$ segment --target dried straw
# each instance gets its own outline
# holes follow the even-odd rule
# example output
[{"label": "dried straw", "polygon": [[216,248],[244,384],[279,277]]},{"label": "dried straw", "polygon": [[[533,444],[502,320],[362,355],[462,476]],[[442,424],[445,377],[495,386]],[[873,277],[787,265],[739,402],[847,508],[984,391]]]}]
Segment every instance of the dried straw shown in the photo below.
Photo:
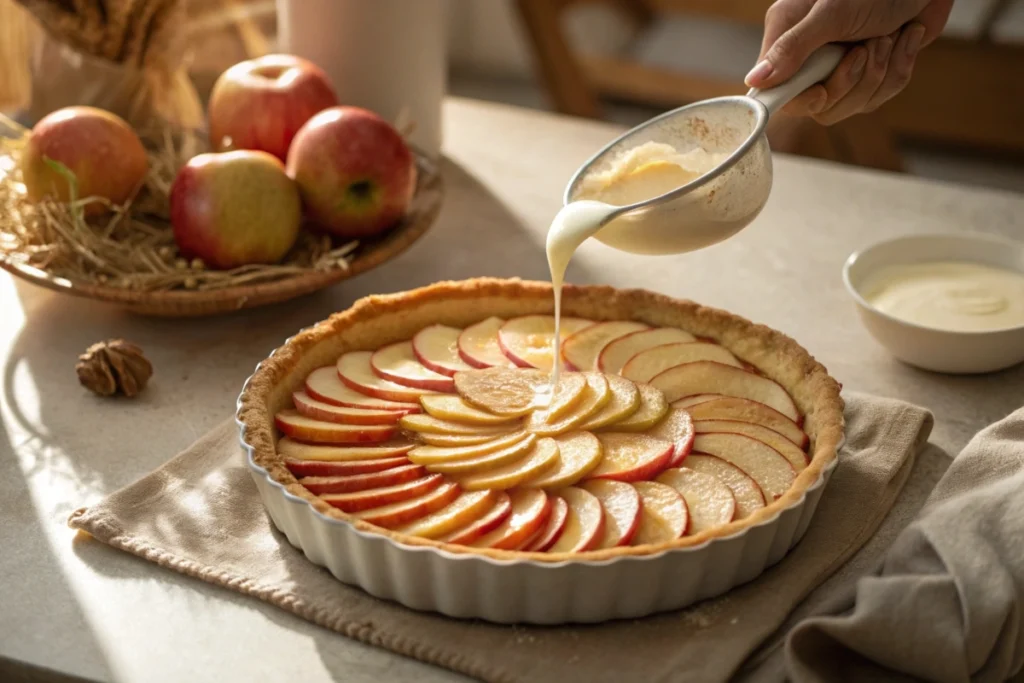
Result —
[{"label": "dried straw", "polygon": [[[211,290],[273,281],[314,272],[348,269],[357,241],[335,246],[329,237],[303,230],[295,247],[280,264],[245,266],[231,270],[208,270],[198,259],[188,263],[178,252],[167,216],[168,194],[176,172],[189,158],[202,151],[203,138],[198,132],[172,133],[168,128],[156,134],[142,135],[149,152],[149,173],[136,197],[123,205],[112,205],[102,198],[82,197],[66,203],[48,199],[34,205],[28,201],[18,168],[27,130],[21,129],[18,137],[0,137],[0,258],[36,268],[74,283],[106,286],[136,291]],[[103,201],[111,210],[106,216],[85,219],[82,208],[91,201]],[[10,119],[0,118],[9,129],[21,128]]]}]

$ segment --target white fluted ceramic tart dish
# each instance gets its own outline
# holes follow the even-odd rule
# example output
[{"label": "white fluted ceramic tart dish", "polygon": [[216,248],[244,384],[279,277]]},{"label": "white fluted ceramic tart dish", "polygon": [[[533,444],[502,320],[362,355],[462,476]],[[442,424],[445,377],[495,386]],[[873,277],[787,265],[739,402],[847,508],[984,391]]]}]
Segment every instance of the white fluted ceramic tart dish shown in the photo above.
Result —
[{"label": "white fluted ceramic tart dish", "polygon": [[564,290],[560,382],[550,390],[554,331],[552,289],[545,283],[490,279],[440,283],[403,293],[370,297],[293,337],[258,366],[239,397],[237,418],[254,479],[275,526],[313,562],[325,567],[341,581],[415,609],[506,623],[596,622],[680,608],[749,581],[782,558],[803,537],[836,460],[844,428],[839,384],[797,343],[780,333],[722,311],[640,290],[569,286]]}]

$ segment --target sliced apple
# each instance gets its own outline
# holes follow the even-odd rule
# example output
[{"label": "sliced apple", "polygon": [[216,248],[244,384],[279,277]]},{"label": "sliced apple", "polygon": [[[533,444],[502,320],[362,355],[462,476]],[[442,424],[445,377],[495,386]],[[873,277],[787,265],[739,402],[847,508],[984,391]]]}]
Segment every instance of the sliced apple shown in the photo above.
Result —
[{"label": "sliced apple", "polygon": [[397,423],[401,416],[408,413],[397,411],[347,407],[333,405],[315,399],[305,392],[294,392],[293,401],[298,412],[304,416],[313,419],[342,424],[349,424],[376,425]]},{"label": "sliced apple", "polygon": [[317,368],[306,378],[305,387],[306,392],[312,399],[337,406],[376,410],[385,410],[398,412],[404,414],[420,413],[422,410],[418,403],[400,402],[386,400],[358,391],[343,383],[338,375],[338,365]]},{"label": "sliced apple", "polygon": [[633,484],[641,498],[641,511],[638,527],[631,541],[631,545],[635,546],[665,542],[685,536],[689,526],[689,513],[684,499],[680,493],[668,485],[652,481],[641,481]]},{"label": "sliced apple", "polygon": [[592,372],[582,373],[586,383],[580,401],[573,408],[551,422],[552,414],[547,410],[538,410],[532,413],[526,421],[526,427],[529,431],[542,435],[554,435],[561,434],[574,429],[602,410],[611,400],[612,396],[608,381],[602,373]]},{"label": "sliced apple", "polygon": [[416,446],[406,441],[397,441],[380,444],[353,446],[336,446],[305,444],[286,437],[279,440],[277,446],[278,453],[284,457],[296,460],[306,460],[344,462],[351,462],[377,460],[386,458],[403,457]]},{"label": "sliced apple", "polygon": [[427,415],[417,414],[404,416],[398,424],[404,429],[414,432],[427,432],[442,435],[488,435],[495,436],[512,432],[514,425],[474,425],[444,420]]},{"label": "sliced apple", "polygon": [[622,368],[621,375],[626,378],[639,383],[647,383],[662,372],[678,365],[699,361],[713,361],[739,368],[743,367],[732,353],[720,345],[708,342],[684,342],[662,345],[639,353],[629,360]]},{"label": "sliced apple", "polygon": [[608,427],[617,431],[642,432],[646,431],[655,425],[665,417],[669,410],[669,406],[662,392],[648,384],[637,385],[639,393],[640,407],[629,416]]},{"label": "sliced apple", "polygon": [[694,425],[688,412],[682,409],[672,408],[662,421],[645,433],[649,436],[671,442],[675,445],[673,454],[666,467],[677,467],[683,462],[692,449],[695,433]]},{"label": "sliced apple", "polygon": [[504,367],[514,367],[515,365],[503,352],[498,342],[498,331],[506,321],[497,317],[490,317],[463,330],[458,339],[458,351],[461,359],[473,368]]},{"label": "sliced apple", "polygon": [[735,433],[745,435],[762,442],[779,452],[792,466],[796,472],[802,471],[806,466],[808,461],[807,454],[795,444],[780,433],[757,424],[733,420],[698,420],[693,423],[696,434],[709,433]]},{"label": "sliced apple", "polygon": [[716,456],[739,467],[755,481],[768,498],[775,499],[779,497],[789,489],[795,478],[796,472],[792,465],[777,451],[769,446],[750,437],[738,434],[717,434],[697,434],[694,443],[694,451]]},{"label": "sliced apple", "polygon": [[416,498],[425,494],[439,487],[443,482],[443,476],[438,474],[430,474],[421,478],[391,486],[347,493],[320,495],[321,499],[344,512],[358,512]]},{"label": "sliced apple", "polygon": [[418,497],[355,513],[355,517],[384,528],[393,528],[419,519],[445,507],[456,499],[460,494],[460,488],[455,483],[444,483],[439,486]]},{"label": "sliced apple", "polygon": [[433,371],[424,366],[417,358],[413,350],[412,341],[402,341],[382,347],[372,354],[370,361],[373,372],[381,378],[403,386],[435,392],[454,392],[454,380],[450,377]]},{"label": "sliced apple", "polygon": [[327,494],[346,493],[393,486],[418,479],[428,474],[425,468],[412,464],[376,472],[344,476],[314,476],[299,478],[298,483],[302,485],[315,495]]},{"label": "sliced apple", "polygon": [[603,534],[605,523],[604,511],[598,498],[584,489],[573,487],[568,487],[557,494],[567,502],[568,510],[565,525],[555,542],[547,551],[553,553],[570,553],[581,552],[594,548],[601,539]]},{"label": "sliced apple", "polygon": [[762,491],[755,481],[742,470],[734,465],[714,456],[695,453],[691,453],[685,461],[685,466],[689,469],[714,476],[731,489],[736,502],[735,520],[745,518],[757,510],[765,506],[765,499]]},{"label": "sliced apple", "polygon": [[413,522],[395,528],[396,532],[424,538],[435,539],[473,523],[493,508],[501,492],[495,491],[464,492],[446,506]]},{"label": "sliced apple", "polygon": [[368,460],[342,461],[308,460],[285,458],[285,466],[297,477],[317,477],[350,476],[379,472],[409,464],[408,458],[403,456],[387,457]]},{"label": "sliced apple", "polygon": [[493,437],[484,443],[455,447],[419,446],[411,450],[407,455],[412,462],[419,464],[432,466],[439,463],[470,459],[511,447],[520,447],[520,451],[513,451],[517,455],[523,453],[531,447],[536,439],[534,435],[521,432],[515,432],[508,434]]},{"label": "sliced apple", "polygon": [[463,330],[440,324],[435,324],[424,328],[412,338],[412,349],[418,361],[426,368],[436,373],[451,377],[457,372],[473,368],[459,356],[458,345],[458,338]]},{"label": "sliced apple", "polygon": [[594,324],[584,328],[566,338],[562,346],[562,358],[570,368],[580,371],[587,371],[598,370],[597,363],[600,353],[611,342],[626,335],[643,330],[651,329],[646,325],[641,323],[629,321],[609,321]]},{"label": "sliced apple", "polygon": [[481,409],[498,415],[513,416],[522,416],[536,409],[538,405],[538,398],[550,389],[550,378],[548,374],[537,370],[495,367],[488,369],[460,372],[454,376],[455,387],[460,396],[469,403]]},{"label": "sliced apple", "polygon": [[808,437],[796,422],[777,411],[761,403],[740,398],[716,396],[712,399],[687,408],[694,420],[735,420],[757,424],[780,433],[802,449],[806,449],[809,442]]},{"label": "sliced apple", "polygon": [[631,482],[651,479],[668,465],[675,451],[675,443],[642,434],[609,432],[598,434],[602,447],[603,457],[599,465],[587,475],[587,479],[613,479],[618,481]]},{"label": "sliced apple", "polygon": [[471,458],[445,461],[433,463],[428,467],[433,471],[454,475],[470,475],[476,473],[487,473],[519,460],[535,445],[535,435],[528,435],[520,441],[514,444],[493,452]]},{"label": "sliced apple", "polygon": [[580,481],[602,461],[602,449],[600,441],[591,432],[579,431],[554,437],[559,452],[557,464],[541,476],[530,480],[527,485],[535,488],[558,489],[573,485]]},{"label": "sliced apple", "polygon": [[[528,368],[535,368],[546,371],[553,370],[555,321],[552,315],[529,315],[508,320],[499,330],[498,335],[499,344],[505,355],[519,367]],[[592,325],[593,321],[572,317],[562,316],[560,322],[560,334],[562,341],[585,327]]]},{"label": "sliced apple", "polygon": [[495,438],[493,434],[461,435],[438,434],[426,432],[421,432],[417,434],[417,438],[425,444],[433,446],[448,447],[457,447],[480,444],[487,442]]},{"label": "sliced apple", "polygon": [[736,501],[731,489],[716,477],[712,475],[682,467],[669,469],[658,476],[657,481],[675,488],[683,497],[686,502],[690,517],[690,526],[689,533],[695,534],[708,529],[726,524],[732,521],[736,512]]},{"label": "sliced apple", "polygon": [[718,394],[698,394],[698,395],[686,397],[678,400],[672,403],[672,407],[683,408],[689,408],[715,399],[724,398]]},{"label": "sliced apple", "polygon": [[424,389],[419,389],[401,385],[382,378],[375,373],[370,363],[373,353],[364,351],[344,353],[337,362],[337,374],[342,383],[355,391],[387,401],[406,402],[413,402],[417,403],[422,395],[434,392]]},{"label": "sliced apple", "polygon": [[469,543],[474,547],[501,549],[515,549],[534,534],[546,521],[551,509],[550,497],[543,491],[535,489],[520,489],[510,493],[512,508],[511,513],[493,530]]},{"label": "sliced apple", "polygon": [[309,443],[344,445],[385,442],[395,437],[398,431],[397,425],[351,425],[312,419],[304,416],[291,408],[278,412],[275,416],[275,424],[280,431],[294,439]]},{"label": "sliced apple", "polygon": [[551,496],[551,509],[546,523],[535,532],[533,536],[521,545],[519,549],[531,552],[545,552],[556,542],[565,528],[568,515],[568,503],[562,498],[558,496]]},{"label": "sliced apple", "polygon": [[518,459],[497,467],[463,475],[452,476],[465,490],[497,489],[510,489],[524,484],[545,473],[556,465],[559,455],[559,450],[555,440],[548,438],[544,438],[537,441],[532,448]]},{"label": "sliced apple", "polygon": [[601,352],[598,359],[598,368],[605,373],[619,374],[626,363],[637,354],[645,350],[666,344],[690,342],[695,341],[695,337],[691,334],[676,328],[663,327],[630,333],[607,344]]},{"label": "sliced apple", "polygon": [[714,393],[761,402],[773,408],[793,420],[798,419],[799,413],[789,394],[777,383],[767,378],[742,369],[711,361],[700,361],[681,365],[668,369],[652,379],[651,384],[662,391],[670,403],[685,397],[699,394]]},{"label": "sliced apple", "polygon": [[422,397],[421,404],[428,414],[437,418],[471,424],[504,424],[515,420],[515,416],[504,416],[481,410],[469,404],[459,396],[446,394],[435,394]]},{"label": "sliced apple", "polygon": [[595,548],[606,548],[629,545],[639,525],[641,509],[641,501],[637,489],[631,484],[610,480],[591,480],[584,483],[581,487],[598,498],[604,511],[605,524],[603,533]]},{"label": "sliced apple", "polygon": [[495,491],[496,499],[492,506],[477,519],[447,534],[437,538],[437,540],[446,543],[462,545],[467,545],[498,527],[511,514],[512,504],[509,495],[503,491]]},{"label": "sliced apple", "polygon": [[630,417],[641,407],[640,392],[636,384],[616,375],[605,375],[611,394],[611,399],[606,406],[578,427],[582,430],[592,430],[613,425]]}]

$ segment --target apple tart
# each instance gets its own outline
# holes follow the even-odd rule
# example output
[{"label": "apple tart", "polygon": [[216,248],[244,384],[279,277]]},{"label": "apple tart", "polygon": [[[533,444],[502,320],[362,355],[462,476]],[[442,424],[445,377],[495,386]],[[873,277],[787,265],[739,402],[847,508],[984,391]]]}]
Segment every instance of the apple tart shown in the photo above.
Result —
[{"label": "apple tart", "polygon": [[[801,502],[834,463],[843,430],[841,387],[808,353],[788,337],[725,312],[639,290],[566,286],[560,358],[554,358],[553,296],[549,284],[511,280],[481,279],[437,284],[401,294],[369,297],[294,337],[259,366],[240,397],[238,418],[256,475],[325,519],[342,523],[365,537],[380,537],[407,549],[433,548],[449,555],[536,562],[601,561],[690,549],[764,525]],[[561,367],[559,383],[551,387],[551,369],[556,361]]]}]

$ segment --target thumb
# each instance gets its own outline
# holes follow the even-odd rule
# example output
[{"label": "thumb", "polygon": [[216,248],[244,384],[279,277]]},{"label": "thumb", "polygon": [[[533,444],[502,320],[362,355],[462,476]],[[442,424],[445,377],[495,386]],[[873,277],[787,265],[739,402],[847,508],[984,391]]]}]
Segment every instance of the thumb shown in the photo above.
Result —
[{"label": "thumb", "polygon": [[773,25],[771,15],[766,20],[765,38],[772,34],[779,35],[767,48],[763,58],[750,72],[744,80],[749,87],[765,88],[773,87],[791,78],[815,50],[836,39],[834,25],[819,8],[823,5],[819,3],[795,24],[780,33],[778,27]]}]

